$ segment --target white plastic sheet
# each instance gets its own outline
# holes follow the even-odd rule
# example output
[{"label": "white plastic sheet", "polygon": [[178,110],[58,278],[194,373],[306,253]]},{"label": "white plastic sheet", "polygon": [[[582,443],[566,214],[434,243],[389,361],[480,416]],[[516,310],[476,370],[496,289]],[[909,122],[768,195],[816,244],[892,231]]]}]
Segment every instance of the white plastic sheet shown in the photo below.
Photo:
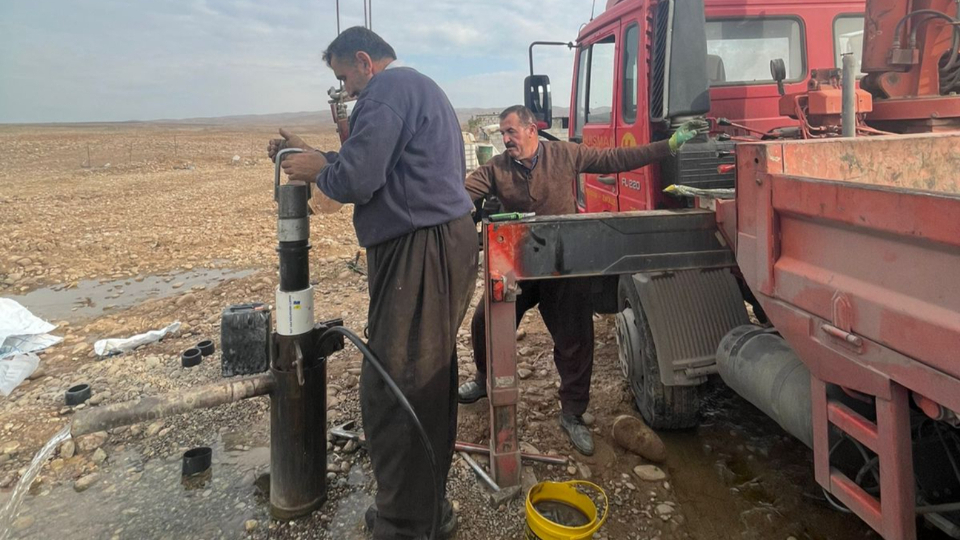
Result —
[{"label": "white plastic sheet", "polygon": [[27,309],[12,299],[0,298],[0,359],[22,353],[39,351],[60,342],[62,338],[47,334],[57,327],[35,316]]},{"label": "white plastic sheet", "polygon": [[35,372],[39,364],[40,359],[35,353],[22,353],[0,359],[0,394],[6,397],[10,395],[14,389]]},{"label": "white plastic sheet", "polygon": [[180,328],[181,323],[177,321],[162,329],[150,331],[127,338],[117,338],[95,341],[94,348],[95,353],[99,356],[107,356],[124,353],[135,349],[141,346],[158,341],[170,333],[175,332]]}]

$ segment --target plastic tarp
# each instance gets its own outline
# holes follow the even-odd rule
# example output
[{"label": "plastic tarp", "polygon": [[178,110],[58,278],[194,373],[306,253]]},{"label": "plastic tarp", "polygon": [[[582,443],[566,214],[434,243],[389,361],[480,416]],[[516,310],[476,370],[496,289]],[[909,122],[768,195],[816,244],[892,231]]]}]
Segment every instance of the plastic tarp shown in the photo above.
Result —
[{"label": "plastic tarp", "polygon": [[12,299],[0,298],[0,359],[19,354],[42,350],[60,342],[62,338],[48,334],[56,328],[56,326],[35,316],[27,309]]}]

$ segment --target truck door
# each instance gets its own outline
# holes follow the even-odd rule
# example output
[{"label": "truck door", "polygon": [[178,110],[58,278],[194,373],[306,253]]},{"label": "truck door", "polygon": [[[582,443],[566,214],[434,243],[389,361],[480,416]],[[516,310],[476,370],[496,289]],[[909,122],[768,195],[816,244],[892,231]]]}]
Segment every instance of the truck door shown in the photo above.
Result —
[{"label": "truck door", "polygon": [[[640,52],[645,49],[641,41],[645,35],[638,16],[632,16],[621,23],[622,32],[620,42],[617,92],[619,105],[616,116],[616,142],[619,147],[630,147],[647,144],[649,140],[649,118],[647,114],[638,114],[639,111],[647,112],[647,86],[645,75],[638,67],[646,64],[638,62]],[[620,211],[646,210],[655,208],[656,196],[648,167],[618,174],[619,206]],[[644,82],[640,85],[641,77]]]},{"label": "truck door", "polygon": [[[615,92],[617,77],[617,41],[621,25],[618,19],[583,40],[579,51],[576,96],[575,138],[581,135],[583,144],[595,147],[616,147],[615,132]],[[584,211],[589,212],[618,212],[618,179],[616,174],[584,174],[581,185],[584,191]]]}]

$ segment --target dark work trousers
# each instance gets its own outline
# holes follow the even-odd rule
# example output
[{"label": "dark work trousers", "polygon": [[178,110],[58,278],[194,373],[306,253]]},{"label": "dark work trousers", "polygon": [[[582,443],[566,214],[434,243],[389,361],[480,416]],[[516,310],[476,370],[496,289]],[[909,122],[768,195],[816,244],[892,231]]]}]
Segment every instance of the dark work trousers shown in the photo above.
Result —
[{"label": "dark work trousers", "polygon": [[[370,346],[413,407],[430,440],[437,459],[444,487],[452,458],[457,428],[457,386],[456,337],[475,288],[478,254],[476,229],[469,214],[445,224],[421,229],[367,249],[370,302],[368,318]],[[364,361],[362,369],[360,391],[362,416],[368,449],[378,487],[376,498],[379,513],[373,531],[375,539],[404,539],[428,532],[433,509],[434,482],[428,460],[414,426],[378,373]]]},{"label": "dark work trousers", "polygon": [[[581,415],[587,410],[594,355],[594,344],[593,311],[591,299],[591,281],[587,278],[559,279],[527,281],[520,282],[521,293],[516,300],[516,321],[518,326],[525,312],[537,305],[554,342],[554,359],[561,381],[559,395],[563,412],[572,415]],[[471,325],[471,335],[477,372],[476,383],[483,385],[487,380],[485,322],[485,308],[482,299],[474,314]]]}]

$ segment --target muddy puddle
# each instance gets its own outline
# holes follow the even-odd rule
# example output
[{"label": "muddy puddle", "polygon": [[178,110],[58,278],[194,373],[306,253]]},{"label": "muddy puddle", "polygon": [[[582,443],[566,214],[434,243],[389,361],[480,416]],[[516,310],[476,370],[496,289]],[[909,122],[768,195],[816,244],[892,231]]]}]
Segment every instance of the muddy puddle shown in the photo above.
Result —
[{"label": "muddy puddle", "polygon": [[[722,384],[716,384],[704,389],[703,424],[696,430],[688,432],[660,433],[671,452],[668,462],[673,487],[687,521],[689,533],[698,540],[722,538],[753,540],[781,539],[818,540],[874,539],[881,538],[856,516],[839,512],[829,506],[814,476],[811,450],[787,434],[774,422]],[[918,538],[924,540],[940,540],[948,538],[942,532],[919,524]]]},{"label": "muddy puddle", "polygon": [[195,287],[209,287],[217,285],[225,280],[242,278],[252,274],[255,270],[208,269],[202,268],[184,272],[145,276],[112,281],[90,280],[78,281],[75,286],[59,285],[35,290],[21,296],[10,297],[27,308],[35,315],[49,321],[75,321],[95,317],[108,312],[129,308],[151,299],[168,297],[188,291]]},{"label": "muddy puddle", "polygon": [[[136,451],[129,449],[112,454],[99,471],[100,479],[86,491],[77,494],[70,480],[61,485],[34,487],[27,496],[17,516],[20,529],[13,532],[10,539],[27,540],[49,540],[68,531],[75,538],[132,539],[148,538],[178,540],[183,539],[230,539],[247,537],[246,520],[257,520],[257,537],[267,537],[269,518],[269,444],[266,436],[227,433],[217,436],[213,445],[213,465],[208,473],[186,480],[181,477],[181,454],[146,460]],[[361,526],[363,513],[373,500],[368,492],[371,484],[370,473],[355,465],[348,473],[341,475],[328,486],[328,500],[319,512],[329,515],[326,538],[360,539],[367,537]],[[0,494],[0,506],[4,503],[6,494]]]}]

